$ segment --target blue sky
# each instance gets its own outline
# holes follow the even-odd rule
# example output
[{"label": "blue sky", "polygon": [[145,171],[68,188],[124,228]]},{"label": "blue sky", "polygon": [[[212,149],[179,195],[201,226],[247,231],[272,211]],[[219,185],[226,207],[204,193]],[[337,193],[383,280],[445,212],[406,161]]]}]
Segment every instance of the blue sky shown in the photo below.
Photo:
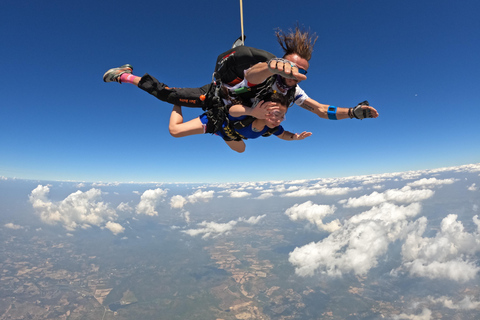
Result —
[{"label": "blue sky", "polygon": [[[0,54],[3,71],[0,89],[0,176],[43,180],[201,182],[247,181],[321,178],[434,168],[480,162],[477,110],[480,90],[478,53],[480,49],[478,12],[480,5],[477,1],[324,1],[270,2],[244,1],[244,19],[247,44],[282,55],[273,33],[277,27],[287,30],[298,22],[319,35],[311,62],[307,80],[300,85],[310,97],[322,103],[348,108],[366,99],[381,113],[379,119],[332,121],[321,119],[297,106],[290,110],[284,125],[290,132],[313,131],[313,136],[301,142],[288,142],[273,137],[248,141],[245,154],[232,153],[220,138],[206,135],[176,139],[169,136],[167,127],[171,106],[159,101],[133,86],[103,83],[102,76],[107,69],[126,63],[133,64],[135,74],[149,73],[171,86],[198,86],[209,83],[217,54],[228,49],[240,33],[239,1],[181,2],[134,2],[121,0],[69,2],[3,1],[0,37],[3,45]],[[185,118],[195,118],[201,110],[191,109],[184,112]]]}]

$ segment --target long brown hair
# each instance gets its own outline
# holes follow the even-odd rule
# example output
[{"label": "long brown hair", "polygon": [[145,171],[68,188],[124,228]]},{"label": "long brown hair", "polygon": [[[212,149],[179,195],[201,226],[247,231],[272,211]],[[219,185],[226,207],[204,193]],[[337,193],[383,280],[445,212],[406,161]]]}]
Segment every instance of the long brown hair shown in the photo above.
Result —
[{"label": "long brown hair", "polygon": [[297,23],[294,29],[295,30],[289,29],[288,34],[278,28],[275,33],[277,40],[281,46],[284,52],[284,56],[291,54],[296,54],[302,58],[308,61],[311,59],[313,48],[318,38],[315,32],[313,34],[308,30],[301,29]]}]

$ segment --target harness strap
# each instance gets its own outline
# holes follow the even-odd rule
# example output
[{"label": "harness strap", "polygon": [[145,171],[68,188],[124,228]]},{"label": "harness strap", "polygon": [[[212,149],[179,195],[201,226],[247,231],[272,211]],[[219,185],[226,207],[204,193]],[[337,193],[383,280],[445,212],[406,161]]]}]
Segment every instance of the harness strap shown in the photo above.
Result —
[{"label": "harness strap", "polygon": [[224,127],[223,130],[225,134],[224,140],[227,141],[236,141],[247,140],[247,138],[242,135],[235,130],[232,126],[230,122],[229,124]]},{"label": "harness strap", "polygon": [[279,126],[273,128],[269,128],[269,130],[261,136],[264,137],[268,137],[270,136],[279,130]]},{"label": "harness strap", "polygon": [[[242,129],[252,124],[255,119],[254,117],[249,116],[244,119],[231,122],[230,123],[233,128],[238,135],[243,137],[242,139],[246,140],[247,138],[244,137],[235,130],[237,130]],[[279,126],[273,128],[269,128],[263,135],[262,133],[262,137],[267,137],[273,134],[278,130],[279,130]]]}]

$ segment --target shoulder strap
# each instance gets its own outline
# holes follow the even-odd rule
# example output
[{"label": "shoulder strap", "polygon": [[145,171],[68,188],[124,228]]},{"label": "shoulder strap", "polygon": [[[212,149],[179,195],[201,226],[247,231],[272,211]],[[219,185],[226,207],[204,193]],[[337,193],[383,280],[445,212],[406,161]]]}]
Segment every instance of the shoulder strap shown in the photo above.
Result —
[{"label": "shoulder strap", "polygon": [[269,130],[261,136],[264,137],[268,137],[270,136],[279,130],[279,126],[273,128],[269,128]]},{"label": "shoulder strap", "polygon": [[233,128],[238,129],[242,129],[252,124],[255,119],[254,117],[248,116],[247,117],[241,120],[231,121]]},{"label": "shoulder strap", "polygon": [[[234,129],[239,130],[237,129],[242,129],[252,124],[255,119],[254,117],[249,116],[244,119],[231,122],[230,123],[233,128]],[[264,134],[262,134],[263,137],[267,137],[273,134],[279,130],[279,126],[273,128],[269,128]]]}]

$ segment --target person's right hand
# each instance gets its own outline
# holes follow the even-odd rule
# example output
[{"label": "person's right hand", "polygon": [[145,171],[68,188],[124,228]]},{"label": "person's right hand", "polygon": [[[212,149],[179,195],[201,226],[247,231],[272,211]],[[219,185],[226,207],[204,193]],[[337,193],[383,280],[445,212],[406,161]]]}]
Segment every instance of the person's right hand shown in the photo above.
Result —
[{"label": "person's right hand", "polygon": [[278,58],[268,61],[268,67],[272,73],[281,75],[283,77],[291,79],[295,79],[299,81],[303,81],[307,79],[306,75],[299,73],[298,68],[294,63],[282,58]]},{"label": "person's right hand", "polygon": [[269,101],[265,101],[261,100],[253,109],[250,115],[258,119],[266,119],[267,114],[272,111],[279,108],[275,102]]}]

